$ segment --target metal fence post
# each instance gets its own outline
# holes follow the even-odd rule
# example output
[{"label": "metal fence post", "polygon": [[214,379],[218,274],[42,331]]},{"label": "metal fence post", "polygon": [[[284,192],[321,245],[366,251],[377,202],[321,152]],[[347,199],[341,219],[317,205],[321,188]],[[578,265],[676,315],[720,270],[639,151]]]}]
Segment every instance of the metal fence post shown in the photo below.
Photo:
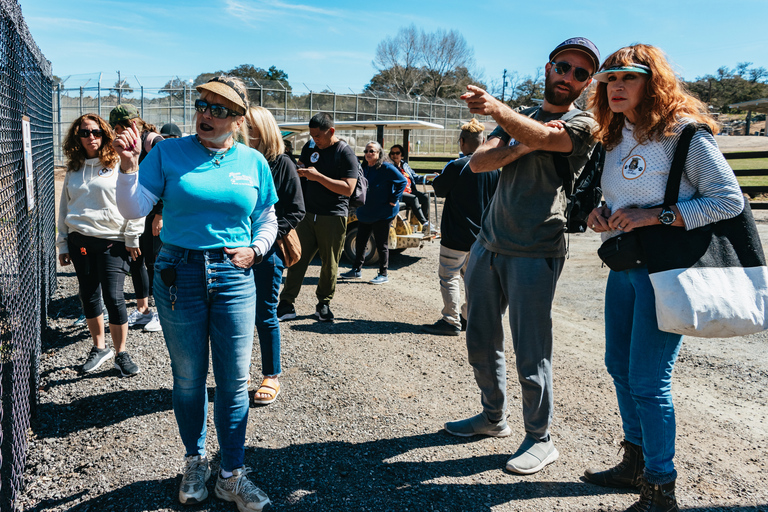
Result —
[{"label": "metal fence post", "polygon": [[[183,114],[182,118],[183,120],[183,124],[186,128],[187,122],[187,84],[185,81],[183,84],[183,98],[182,102]],[[172,122],[172,119],[169,119],[169,122]]]},{"label": "metal fence post", "polygon": [[144,87],[142,84],[140,87],[140,98],[141,118],[143,119],[145,118],[145,114],[144,93]]}]

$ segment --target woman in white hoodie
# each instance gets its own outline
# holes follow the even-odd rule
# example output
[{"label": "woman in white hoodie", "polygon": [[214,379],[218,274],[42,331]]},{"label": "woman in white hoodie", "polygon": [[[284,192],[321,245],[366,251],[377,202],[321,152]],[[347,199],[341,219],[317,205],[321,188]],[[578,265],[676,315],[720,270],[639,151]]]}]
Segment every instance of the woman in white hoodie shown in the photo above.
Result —
[{"label": "woman in white hoodie", "polygon": [[59,208],[57,244],[60,265],[74,265],[79,284],[79,292],[90,333],[94,343],[82,368],[84,373],[93,372],[115,353],[105,346],[105,330],[100,297],[103,291],[104,303],[109,314],[110,332],[116,353],[114,365],[124,377],[138,374],[139,369],[126,350],[128,319],[123,291],[125,275],[128,271],[128,258],[138,256],[139,237],[144,227],[144,219],[126,220],[118,211],[115,200],[115,191],[119,159],[112,146],[113,133],[108,123],[96,114],[84,114],[74,121],[69,129],[63,145],[67,166]]}]

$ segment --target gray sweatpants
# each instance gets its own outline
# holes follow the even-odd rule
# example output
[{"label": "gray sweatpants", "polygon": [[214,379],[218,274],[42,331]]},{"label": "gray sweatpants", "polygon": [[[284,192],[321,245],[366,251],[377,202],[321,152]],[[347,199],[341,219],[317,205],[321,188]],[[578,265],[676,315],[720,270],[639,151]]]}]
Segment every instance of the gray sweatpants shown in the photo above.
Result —
[{"label": "gray sweatpants", "polygon": [[497,421],[505,417],[507,405],[506,394],[506,362],[502,316],[509,307],[509,320],[518,376],[522,391],[523,418],[526,432],[541,440],[547,440],[553,412],[552,371],[553,338],[551,313],[556,284],[564,264],[564,258],[530,258],[509,256],[490,252],[478,242],[472,246],[465,278],[468,307],[468,324],[466,336],[469,363],[473,366],[476,381],[481,391],[481,399],[484,412],[490,421]]}]

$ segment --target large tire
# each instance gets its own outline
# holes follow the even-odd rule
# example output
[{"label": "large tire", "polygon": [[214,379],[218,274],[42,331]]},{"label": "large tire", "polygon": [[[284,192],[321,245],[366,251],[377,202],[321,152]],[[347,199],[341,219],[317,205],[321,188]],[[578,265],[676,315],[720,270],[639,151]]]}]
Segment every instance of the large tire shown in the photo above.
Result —
[{"label": "large tire", "polygon": [[[356,223],[348,228],[344,246],[344,254],[350,262],[354,263],[356,255],[356,241],[358,229]],[[378,263],[379,255],[374,243],[372,234],[366,245],[364,264],[367,265]]]}]

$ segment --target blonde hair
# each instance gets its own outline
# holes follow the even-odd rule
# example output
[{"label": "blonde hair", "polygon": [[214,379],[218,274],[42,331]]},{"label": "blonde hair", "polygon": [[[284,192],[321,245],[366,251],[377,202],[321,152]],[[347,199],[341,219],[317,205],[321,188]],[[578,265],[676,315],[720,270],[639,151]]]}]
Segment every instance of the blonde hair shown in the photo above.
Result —
[{"label": "blonde hair", "polygon": [[67,172],[79,171],[88,157],[77,132],[81,127],[83,120],[87,119],[96,122],[103,133],[101,140],[101,146],[98,152],[98,156],[103,166],[111,168],[119,161],[119,157],[112,146],[112,142],[114,139],[114,133],[107,121],[96,114],[92,113],[86,113],[77,118],[71,125],[68,130],[62,145],[64,153],[67,159]]},{"label": "blonde hair", "polygon": [[[242,112],[242,106],[235,103],[220,95],[208,90],[203,90],[200,94],[200,99],[208,101],[215,95],[216,101],[209,101],[223,105],[234,112]],[[237,121],[240,116],[234,116],[231,127],[231,132],[235,141],[240,142],[249,146],[249,136],[246,122],[241,123],[239,129],[237,126]],[[246,104],[248,104],[248,98],[247,89],[243,81],[239,78],[225,75],[221,75],[220,78],[225,79],[234,83],[236,89],[244,95]],[[195,117],[199,115],[196,111]]]},{"label": "blonde hair", "polygon": [[[617,66],[628,66],[636,63],[650,67],[650,74],[647,79],[643,97],[636,108],[637,118],[634,131],[636,140],[641,143],[672,135],[681,118],[690,118],[696,122],[708,124],[716,134],[718,125],[708,114],[706,105],[694,97],[687,91],[670,66],[664,53],[659,48],[649,45],[637,44],[622,48],[610,55],[601,66],[601,70]],[[625,117],[623,113],[614,113],[610,108],[607,96],[607,83],[599,82],[590,99],[589,105],[595,116],[598,127],[594,135],[609,150],[621,143]]]},{"label": "blonde hair", "polygon": [[485,130],[485,126],[481,123],[475,118],[472,118],[469,122],[465,123],[461,126],[461,130],[471,133],[480,133]]},{"label": "blonde hair", "polygon": [[246,113],[246,122],[248,126],[249,136],[252,129],[256,129],[259,132],[260,140],[258,147],[252,146],[264,155],[269,162],[276,160],[279,156],[285,152],[285,145],[280,130],[274,117],[268,109],[258,106],[251,106]]}]

